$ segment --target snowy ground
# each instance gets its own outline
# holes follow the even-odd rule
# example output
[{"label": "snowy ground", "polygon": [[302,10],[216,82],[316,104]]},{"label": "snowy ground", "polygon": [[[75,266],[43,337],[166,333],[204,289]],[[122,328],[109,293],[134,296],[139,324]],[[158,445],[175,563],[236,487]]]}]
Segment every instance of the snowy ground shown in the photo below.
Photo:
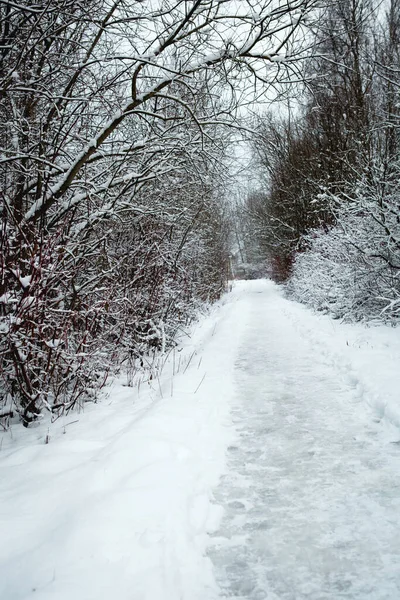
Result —
[{"label": "snowy ground", "polygon": [[214,600],[226,597],[263,600],[394,600],[400,597],[400,330],[344,325],[285,300],[272,282],[239,282],[232,293],[197,327],[182,351],[171,356],[160,381],[141,385],[140,391],[117,384],[102,404],[46,427],[29,430],[18,427],[0,437],[0,599],[93,600]]}]

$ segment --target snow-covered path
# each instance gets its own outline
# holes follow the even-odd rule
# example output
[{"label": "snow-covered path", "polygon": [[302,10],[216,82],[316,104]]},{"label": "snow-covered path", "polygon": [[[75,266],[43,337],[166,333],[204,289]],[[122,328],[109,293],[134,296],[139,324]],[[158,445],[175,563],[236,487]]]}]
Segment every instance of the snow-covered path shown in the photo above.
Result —
[{"label": "snow-covered path", "polygon": [[368,409],[356,374],[322,340],[318,345],[300,317],[304,309],[279,297],[275,288],[255,284],[246,297],[249,319],[236,362],[235,379],[238,392],[233,411],[238,440],[229,448],[229,470],[216,491],[216,498],[227,510],[210,552],[224,597],[260,600],[317,600],[346,598],[354,600],[387,600],[400,598],[400,439],[392,428],[389,437],[377,413]]},{"label": "snow-covered path", "polygon": [[146,600],[310,600],[396,600],[400,598],[400,329],[340,324],[283,298],[279,289],[269,281],[238,282],[231,293],[196,328],[182,350],[170,355],[160,380],[146,381],[136,390],[117,382],[103,402],[57,421],[27,430],[18,425],[0,435],[0,600]]}]

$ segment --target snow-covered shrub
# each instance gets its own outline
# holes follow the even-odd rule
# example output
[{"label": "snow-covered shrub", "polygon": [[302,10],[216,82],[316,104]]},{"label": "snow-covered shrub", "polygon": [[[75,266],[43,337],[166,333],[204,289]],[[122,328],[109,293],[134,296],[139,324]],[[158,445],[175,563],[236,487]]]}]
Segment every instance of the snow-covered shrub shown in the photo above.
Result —
[{"label": "snow-covered shrub", "polygon": [[337,224],[328,231],[320,230],[309,233],[306,239],[309,249],[296,257],[292,276],[287,286],[288,292],[295,298],[319,310],[327,311],[339,317],[350,319],[376,319],[397,322],[400,318],[400,215],[398,195],[396,187],[382,198],[377,195],[371,187],[364,185],[353,202],[342,204],[336,214]]},{"label": "snow-covered shrub", "polygon": [[36,419],[43,408],[57,414],[87,400],[94,400],[97,391],[105,381],[112,362],[112,351],[105,346],[100,333],[104,327],[104,312],[109,299],[95,283],[83,285],[84,279],[71,249],[67,253],[63,233],[59,231],[46,240],[30,242],[27,238],[17,250],[13,233],[4,220],[1,238],[2,260],[0,266],[2,282],[7,291],[0,297],[0,407],[4,413],[15,411],[19,413],[25,426]]},{"label": "snow-covered shrub", "polygon": [[193,319],[202,303],[217,299],[227,285],[229,258],[226,226],[221,200],[214,197],[212,186],[206,187],[194,177],[182,176],[178,179],[176,174],[150,186],[136,197],[136,206],[124,212],[124,219],[112,218],[93,227],[71,230],[70,218],[65,218],[61,226],[52,233],[21,237],[4,212],[0,240],[0,277],[4,292],[0,297],[0,416],[17,412],[26,426],[44,410],[50,411],[55,418],[75,406],[94,399],[111,371],[123,364],[127,365],[131,375],[140,370],[155,371],[162,362],[162,356],[174,342],[177,333]]}]

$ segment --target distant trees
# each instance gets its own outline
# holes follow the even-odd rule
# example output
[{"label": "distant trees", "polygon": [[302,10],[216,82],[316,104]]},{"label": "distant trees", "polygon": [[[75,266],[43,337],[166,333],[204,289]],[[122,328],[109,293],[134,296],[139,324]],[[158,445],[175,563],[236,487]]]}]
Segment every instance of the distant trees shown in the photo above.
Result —
[{"label": "distant trees", "polygon": [[256,150],[259,163],[267,175],[267,188],[249,197],[246,207],[250,217],[253,230],[258,232],[259,245],[268,258],[273,278],[280,282],[285,281],[289,275],[296,252],[302,249],[302,240],[305,232],[330,219],[325,203],[317,199],[321,174],[320,152],[316,137],[305,129],[298,123],[275,117],[259,121],[256,139]]},{"label": "distant trees", "polygon": [[315,41],[315,54],[307,68],[307,85],[302,91],[302,108],[282,121],[270,118],[260,123],[256,144],[260,164],[271,171],[258,218],[259,226],[267,243],[274,276],[277,280],[290,280],[288,288],[296,297],[324,310],[330,310],[341,316],[361,318],[397,318],[399,314],[399,272],[400,262],[399,229],[400,213],[398,180],[399,158],[399,24],[399,1],[394,0],[384,4],[365,0],[338,1],[330,4],[322,14]]},{"label": "distant trees", "polygon": [[191,318],[196,303],[217,298],[224,287],[228,273],[227,221],[221,191],[224,158],[229,144],[229,128],[237,127],[235,111],[243,80],[250,75],[259,87],[288,68],[297,70],[300,49],[289,53],[289,43],[302,33],[304,20],[317,3],[313,0],[227,2],[223,0],[179,0],[162,2],[115,0],[12,2],[0,1],[0,137],[1,141],[0,176],[2,194],[0,252],[0,415],[16,410],[26,425],[46,408],[56,416],[94,396],[118,361],[131,360],[138,368],[147,352],[163,350],[179,328]]}]

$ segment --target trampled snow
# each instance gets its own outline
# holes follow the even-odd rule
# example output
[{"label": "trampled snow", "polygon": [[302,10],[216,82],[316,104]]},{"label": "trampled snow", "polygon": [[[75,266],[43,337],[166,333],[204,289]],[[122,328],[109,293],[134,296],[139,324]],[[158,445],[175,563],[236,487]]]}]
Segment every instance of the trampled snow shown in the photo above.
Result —
[{"label": "trampled snow", "polygon": [[0,436],[0,598],[6,600],[95,600],[215,600],[226,597],[263,600],[321,600],[354,599],[391,600],[400,597],[400,331],[392,328],[341,324],[287,300],[270,281],[237,282],[233,291],[195,328],[182,350],[171,353],[160,379],[141,384],[140,390],[115,383],[101,403],[58,421],[27,430],[18,425]]},{"label": "trampled snow", "polygon": [[249,286],[242,300],[250,304],[251,318],[245,330],[235,367],[236,398],[231,409],[238,436],[229,449],[228,469],[216,491],[216,501],[225,508],[225,515],[210,551],[222,596],[245,600],[336,600],[340,598],[355,600],[386,600],[400,598],[400,435],[398,416],[400,381],[400,331],[392,329],[342,325],[324,316],[315,316],[303,307],[279,297],[275,287],[255,285],[252,299]]}]

